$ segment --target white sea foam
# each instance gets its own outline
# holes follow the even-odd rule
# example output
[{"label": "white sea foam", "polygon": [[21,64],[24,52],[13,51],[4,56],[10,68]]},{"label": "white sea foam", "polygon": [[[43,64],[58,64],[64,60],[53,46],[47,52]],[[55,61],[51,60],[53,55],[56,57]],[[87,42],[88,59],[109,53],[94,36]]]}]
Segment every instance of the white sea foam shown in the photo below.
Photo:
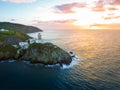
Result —
[{"label": "white sea foam", "polygon": [[11,63],[15,62],[15,60],[8,60],[9,63]]},{"label": "white sea foam", "polygon": [[68,65],[62,64],[64,65],[60,68],[64,69],[68,69],[73,67],[78,64],[79,61],[82,61],[82,59],[77,56],[76,56],[72,58],[72,63],[71,61],[70,65]]},{"label": "white sea foam", "polygon": [[30,61],[21,61],[26,64],[30,64]]},{"label": "white sea foam", "polygon": [[59,64],[56,64],[52,65],[46,65],[46,67],[50,67],[61,66]]},{"label": "white sea foam", "polygon": [[4,63],[6,61],[0,61],[0,63]]}]

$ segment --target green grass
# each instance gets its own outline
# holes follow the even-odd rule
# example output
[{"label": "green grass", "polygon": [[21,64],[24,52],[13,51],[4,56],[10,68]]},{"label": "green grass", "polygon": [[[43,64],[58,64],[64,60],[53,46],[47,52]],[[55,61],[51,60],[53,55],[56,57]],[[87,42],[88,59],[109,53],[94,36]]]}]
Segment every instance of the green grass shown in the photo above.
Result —
[{"label": "green grass", "polygon": [[8,30],[10,31],[0,31],[0,43],[3,43],[5,39],[9,37],[13,37],[18,38],[24,41],[30,38],[29,36],[22,32],[13,30]]},{"label": "green grass", "polygon": [[11,30],[20,31],[25,33],[29,33],[42,31],[42,30],[38,28],[33,26],[29,26],[21,24],[14,23],[6,22],[0,22],[0,29],[4,29]]},{"label": "green grass", "polygon": [[19,48],[16,48],[11,45],[0,45],[0,52],[9,52],[16,53],[18,49]]}]

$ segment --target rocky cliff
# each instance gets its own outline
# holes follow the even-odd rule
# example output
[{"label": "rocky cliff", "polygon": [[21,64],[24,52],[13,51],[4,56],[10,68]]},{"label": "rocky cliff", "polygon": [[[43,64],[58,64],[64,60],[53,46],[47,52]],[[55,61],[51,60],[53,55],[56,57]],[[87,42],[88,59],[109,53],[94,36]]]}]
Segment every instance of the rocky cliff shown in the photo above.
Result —
[{"label": "rocky cliff", "polygon": [[70,64],[71,60],[71,58],[68,53],[63,50],[57,46],[52,44],[53,43],[48,43],[42,44],[38,43],[40,44],[34,44],[30,45],[28,49],[27,49],[25,53],[22,57],[22,59],[26,60],[30,60],[31,63],[36,63],[51,64],[58,64],[56,63],[63,64]]},{"label": "rocky cliff", "polygon": [[59,65],[65,64],[69,65],[71,63],[72,59],[68,53],[57,46],[52,44],[53,43],[47,43],[43,44],[39,43],[40,44],[34,43],[30,45],[29,48],[24,50],[23,48],[18,55],[17,51],[20,50],[20,48],[16,48],[10,45],[4,46],[5,45],[0,46],[0,60],[13,59],[18,60],[22,60],[31,61],[29,62],[33,64],[35,63],[39,63],[47,65],[49,64],[53,65],[51,64],[61,64]]}]

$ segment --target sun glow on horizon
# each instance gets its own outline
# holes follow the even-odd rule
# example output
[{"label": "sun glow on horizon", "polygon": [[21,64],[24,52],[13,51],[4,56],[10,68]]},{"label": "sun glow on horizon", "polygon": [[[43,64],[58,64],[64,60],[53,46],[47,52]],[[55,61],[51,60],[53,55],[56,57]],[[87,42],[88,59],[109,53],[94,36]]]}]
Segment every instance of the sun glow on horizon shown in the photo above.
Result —
[{"label": "sun glow on horizon", "polygon": [[[0,11],[2,12],[0,16],[0,21],[5,22],[3,21],[18,23],[29,25],[34,25],[40,27],[41,27],[44,29],[67,29],[76,29],[74,28],[83,29],[120,29],[120,0],[53,0],[50,2],[47,0],[43,1],[39,0],[3,0],[1,1],[0,2],[0,7],[1,5]],[[13,13],[13,8],[15,9],[16,13],[14,11]],[[9,7],[4,7],[5,5],[5,4]],[[22,4],[22,8],[21,6]],[[22,12],[22,16],[21,14]],[[17,8],[14,8],[15,7]]]},{"label": "sun glow on horizon", "polygon": [[73,9],[75,12],[75,17],[76,21],[72,24],[79,26],[89,29],[101,29],[101,27],[95,26],[90,27],[92,26],[90,25],[94,25],[93,24],[102,22],[101,15],[101,14],[94,12],[90,11],[87,7],[87,9],[85,8],[79,9],[81,8],[73,8]]},{"label": "sun glow on horizon", "polygon": [[103,28],[96,26],[91,26],[90,29],[95,30],[103,29]]}]

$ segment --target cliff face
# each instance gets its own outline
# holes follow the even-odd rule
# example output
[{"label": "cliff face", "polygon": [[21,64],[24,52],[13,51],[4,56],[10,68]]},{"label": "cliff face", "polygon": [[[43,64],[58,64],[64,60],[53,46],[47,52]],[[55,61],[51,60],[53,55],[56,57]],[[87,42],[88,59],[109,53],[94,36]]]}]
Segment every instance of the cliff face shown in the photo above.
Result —
[{"label": "cliff face", "polygon": [[11,59],[11,58],[17,60],[26,60],[31,62],[29,63],[39,63],[47,65],[48,64],[61,64],[59,65],[65,64],[69,65],[71,63],[72,59],[69,54],[60,48],[55,45],[54,45],[51,43],[40,44],[34,43],[35,44],[31,44],[28,49],[24,50],[21,49],[20,53],[18,55],[17,50],[21,48],[16,48],[10,45],[4,46],[5,45],[0,46],[0,60]]},{"label": "cliff face", "polygon": [[42,31],[42,30],[36,27],[32,26],[30,26],[19,24],[7,22],[0,22],[0,29],[4,29],[11,30],[20,31],[25,33],[29,33],[38,32]]}]

